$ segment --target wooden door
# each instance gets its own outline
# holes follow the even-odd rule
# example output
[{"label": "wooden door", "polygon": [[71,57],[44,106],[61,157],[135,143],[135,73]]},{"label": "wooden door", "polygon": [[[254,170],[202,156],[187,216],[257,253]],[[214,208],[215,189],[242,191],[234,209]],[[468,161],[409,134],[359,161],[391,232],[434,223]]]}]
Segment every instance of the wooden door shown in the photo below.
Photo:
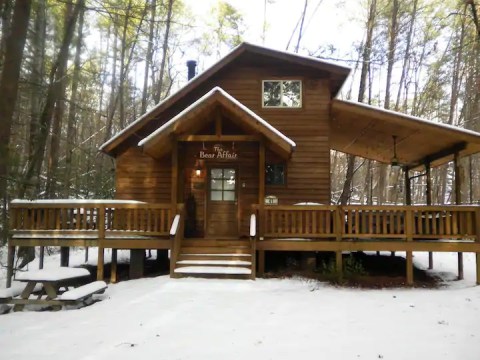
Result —
[{"label": "wooden door", "polygon": [[224,167],[213,167],[209,168],[208,173],[207,209],[207,214],[206,235],[212,237],[234,237],[238,236],[238,221],[237,217],[238,209],[238,188],[237,184],[238,172],[236,168],[226,166]]}]

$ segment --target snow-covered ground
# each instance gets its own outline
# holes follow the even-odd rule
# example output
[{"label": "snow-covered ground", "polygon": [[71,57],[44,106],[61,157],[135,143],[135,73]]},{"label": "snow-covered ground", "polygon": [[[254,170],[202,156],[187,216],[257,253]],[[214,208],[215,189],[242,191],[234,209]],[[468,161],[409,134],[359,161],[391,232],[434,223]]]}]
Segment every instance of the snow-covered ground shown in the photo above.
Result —
[{"label": "snow-covered ground", "polygon": [[[442,289],[401,289],[368,290],[340,288],[302,279],[236,280],[171,279],[166,276],[124,282],[109,286],[101,301],[83,309],[54,312],[25,311],[0,315],[0,359],[154,359],[333,359],[449,359],[480,360],[480,287],[475,287],[474,256],[465,254],[465,280],[448,282]],[[455,277],[456,265],[456,254],[435,254],[435,269],[445,276]],[[427,254],[415,253],[415,263],[426,265]],[[47,262],[48,267],[58,266],[58,258],[52,255]],[[82,263],[83,254],[79,252],[72,256],[73,263]]]}]

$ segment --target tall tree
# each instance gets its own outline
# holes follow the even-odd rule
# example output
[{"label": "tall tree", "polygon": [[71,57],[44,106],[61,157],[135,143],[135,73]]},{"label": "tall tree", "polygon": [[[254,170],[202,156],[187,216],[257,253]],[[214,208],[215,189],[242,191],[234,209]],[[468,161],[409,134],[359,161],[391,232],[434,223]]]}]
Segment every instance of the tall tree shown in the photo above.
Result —
[{"label": "tall tree", "polygon": [[[3,211],[4,215],[6,211],[7,193],[7,188],[9,173],[9,148],[12,126],[12,122],[16,104],[19,85],[20,72],[23,56],[23,52],[25,44],[31,7],[31,0],[17,0],[14,7],[11,30],[6,38],[4,62],[0,76],[0,153],[0,196],[3,202]],[[7,229],[6,223],[4,223],[2,229]]]}]

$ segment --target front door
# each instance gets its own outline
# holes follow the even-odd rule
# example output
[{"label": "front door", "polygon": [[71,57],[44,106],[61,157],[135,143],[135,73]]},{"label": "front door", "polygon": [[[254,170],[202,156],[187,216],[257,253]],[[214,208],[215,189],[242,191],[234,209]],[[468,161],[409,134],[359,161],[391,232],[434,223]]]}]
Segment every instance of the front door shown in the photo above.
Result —
[{"label": "front door", "polygon": [[207,236],[213,236],[218,237],[223,236],[230,237],[234,237],[238,236],[238,231],[237,208],[238,200],[237,181],[238,175],[236,167],[209,167],[208,176],[207,211],[207,217],[206,232]]}]

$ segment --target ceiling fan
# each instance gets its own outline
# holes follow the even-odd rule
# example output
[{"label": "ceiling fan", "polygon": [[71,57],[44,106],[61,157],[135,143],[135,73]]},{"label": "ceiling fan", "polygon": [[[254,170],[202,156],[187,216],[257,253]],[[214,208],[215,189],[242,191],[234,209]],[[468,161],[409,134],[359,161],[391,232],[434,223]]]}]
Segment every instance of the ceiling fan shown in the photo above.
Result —
[{"label": "ceiling fan", "polygon": [[392,136],[393,140],[393,156],[390,162],[390,165],[393,167],[401,167],[401,165],[397,157],[397,152],[396,148],[397,142],[397,136],[395,135]]}]

